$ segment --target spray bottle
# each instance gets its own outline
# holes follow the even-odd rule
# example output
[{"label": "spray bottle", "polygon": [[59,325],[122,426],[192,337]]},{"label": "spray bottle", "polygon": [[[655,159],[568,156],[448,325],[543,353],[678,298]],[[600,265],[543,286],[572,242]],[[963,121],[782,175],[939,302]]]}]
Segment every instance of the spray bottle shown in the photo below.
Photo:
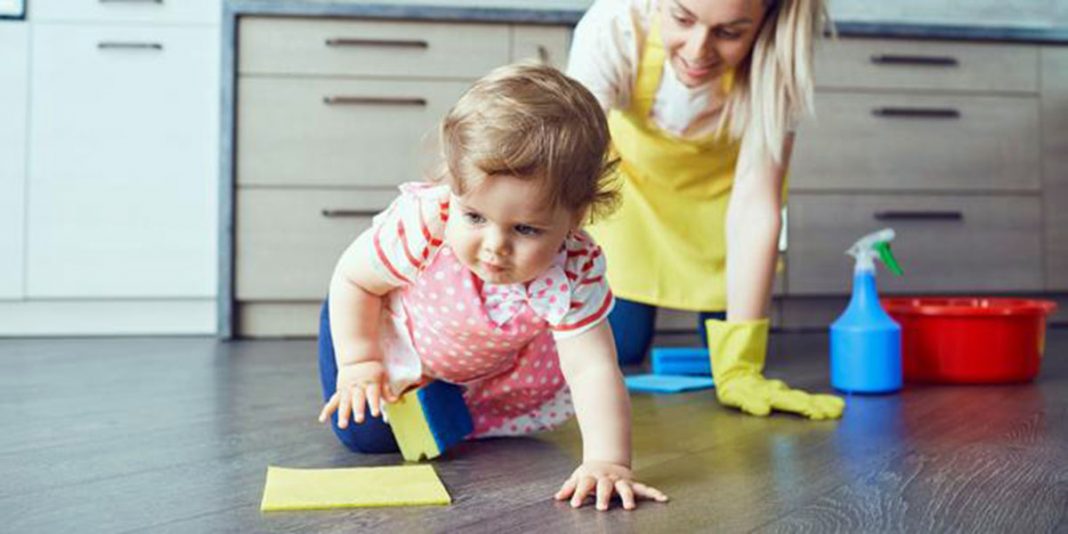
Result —
[{"label": "spray bottle", "polygon": [[841,392],[874,394],[896,392],[902,387],[901,327],[885,312],[879,301],[875,281],[875,259],[879,258],[892,273],[900,276],[902,272],[891,251],[889,243],[895,236],[895,232],[888,228],[866,235],[855,243],[846,253],[856,258],[853,280],[853,293],[847,308],[831,326],[831,382],[833,387]]}]

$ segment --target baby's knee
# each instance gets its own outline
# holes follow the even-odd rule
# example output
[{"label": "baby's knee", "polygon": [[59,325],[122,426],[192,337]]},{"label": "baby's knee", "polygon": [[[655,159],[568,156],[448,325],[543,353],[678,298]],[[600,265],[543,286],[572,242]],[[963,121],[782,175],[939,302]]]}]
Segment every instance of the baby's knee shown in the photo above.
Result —
[{"label": "baby's knee", "polygon": [[334,422],[332,426],[335,434],[345,447],[356,453],[369,454],[398,453],[399,449],[392,432],[388,425],[378,419],[369,419],[360,424],[352,423],[345,429],[339,428]]}]

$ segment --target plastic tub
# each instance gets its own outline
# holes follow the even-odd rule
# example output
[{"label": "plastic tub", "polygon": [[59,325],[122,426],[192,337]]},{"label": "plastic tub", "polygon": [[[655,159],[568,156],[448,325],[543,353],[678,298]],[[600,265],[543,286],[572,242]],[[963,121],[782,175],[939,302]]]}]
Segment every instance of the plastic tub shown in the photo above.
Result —
[{"label": "plastic tub", "polygon": [[883,307],[902,327],[903,376],[906,381],[944,383],[998,383],[1031,381],[1038,373],[1045,344],[1046,318],[1057,308],[1053,301],[1001,298],[935,297],[931,298],[882,298]]}]

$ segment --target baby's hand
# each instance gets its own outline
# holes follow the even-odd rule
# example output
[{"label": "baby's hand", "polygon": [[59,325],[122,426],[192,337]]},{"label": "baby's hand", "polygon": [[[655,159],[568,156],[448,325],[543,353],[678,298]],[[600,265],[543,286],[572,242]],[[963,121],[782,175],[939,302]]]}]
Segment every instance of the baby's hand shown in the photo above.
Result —
[{"label": "baby's hand", "polygon": [[627,466],[605,462],[585,462],[576,469],[555,495],[556,500],[565,500],[570,498],[571,506],[575,508],[581,507],[588,496],[595,490],[596,509],[607,510],[613,493],[618,493],[625,510],[635,509],[635,497],[654,500],[665,503],[669,498],[658,489],[633,481],[631,471]]},{"label": "baby's hand", "polygon": [[377,417],[381,414],[381,401],[393,402],[398,399],[390,389],[388,383],[388,375],[382,362],[378,360],[369,360],[339,366],[336,391],[326,403],[319,416],[319,422],[326,422],[334,412],[338,412],[338,428],[347,428],[350,412],[355,423],[363,423],[365,414],[365,404],[369,405],[372,416]]}]

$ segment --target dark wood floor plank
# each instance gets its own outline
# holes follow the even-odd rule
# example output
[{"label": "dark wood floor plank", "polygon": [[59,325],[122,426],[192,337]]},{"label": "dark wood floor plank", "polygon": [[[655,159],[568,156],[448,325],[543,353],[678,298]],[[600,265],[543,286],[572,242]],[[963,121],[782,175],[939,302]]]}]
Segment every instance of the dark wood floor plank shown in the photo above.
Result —
[{"label": "dark wood floor plank", "polygon": [[[977,387],[910,387],[898,395],[850,398],[845,418],[838,422],[809,422],[792,416],[748,417],[717,405],[713,392],[634,397],[635,467],[638,476],[673,495],[671,504],[646,503],[635,512],[574,510],[549,498],[578,461],[581,446],[575,424],[534,437],[467,442],[434,465],[456,501],[452,506],[261,514],[258,510],[266,466],[325,467],[396,464],[399,456],[349,454],[314,418],[320,402],[312,341],[223,342],[194,338],[0,341],[0,478],[0,516],[12,532],[58,531],[246,532],[475,531],[509,532],[546,531],[815,531],[970,530],[1065,531],[1068,496],[1068,330],[1052,332],[1044,370],[1035,384]],[[773,337],[768,373],[803,388],[827,390],[826,335],[782,335]]]}]

